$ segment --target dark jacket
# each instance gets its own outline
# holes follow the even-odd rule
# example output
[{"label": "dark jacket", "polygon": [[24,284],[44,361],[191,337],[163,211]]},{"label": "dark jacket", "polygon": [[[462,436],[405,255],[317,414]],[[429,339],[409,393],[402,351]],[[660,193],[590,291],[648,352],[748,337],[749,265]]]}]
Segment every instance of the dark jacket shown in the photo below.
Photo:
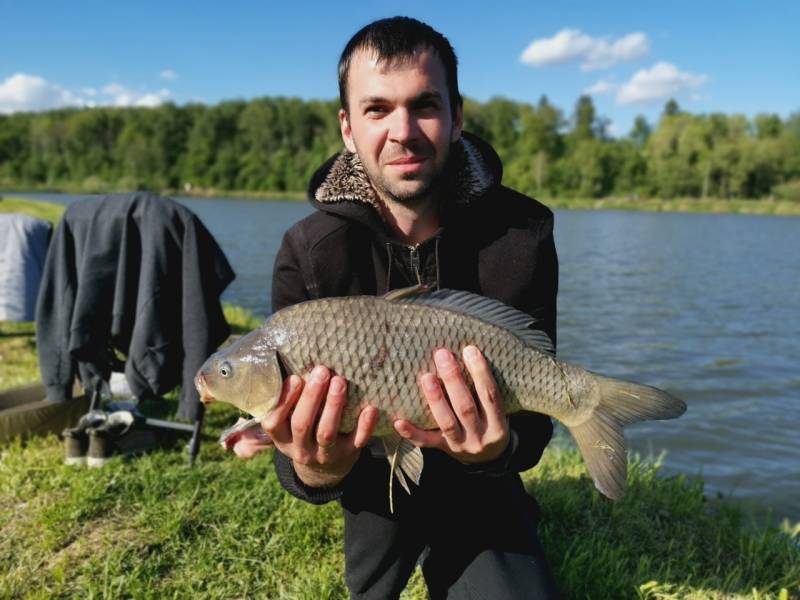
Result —
[{"label": "dark jacket", "polygon": [[[388,291],[420,283],[474,292],[503,301],[534,316],[555,344],[558,267],[553,237],[553,213],[540,203],[501,185],[502,169],[498,156],[485,142],[466,133],[453,147],[446,173],[441,211],[442,226],[436,236],[412,248],[391,239],[382,223],[374,193],[356,155],[346,152],[331,158],[316,172],[309,186],[309,199],[318,210],[286,231],[273,271],[272,304],[274,311],[298,302],[331,296],[380,295]],[[468,473],[474,476],[501,476],[525,470],[537,463],[553,432],[550,418],[537,414],[511,416],[512,442],[505,454],[491,464],[466,467],[438,450],[424,450],[426,464],[422,480],[452,472]],[[276,451],[275,464],[281,484],[294,496],[317,504],[338,498],[349,488],[356,489],[367,474],[386,468],[373,463],[386,460],[365,452],[350,474],[335,488],[321,490],[305,486],[296,475],[289,459]]]},{"label": "dark jacket", "polygon": [[126,356],[125,373],[132,392],[138,397],[160,395],[183,383],[178,416],[193,419],[200,403],[192,378],[205,359],[231,332],[222,312],[219,296],[235,276],[226,258],[209,231],[189,209],[169,199],[142,192],[118,196],[91,198],[69,205],[56,230],[47,256],[37,308],[37,338],[41,375],[50,400],[70,399],[73,379],[77,369],[85,386],[95,389],[101,379],[108,380],[112,364],[110,348]]}]

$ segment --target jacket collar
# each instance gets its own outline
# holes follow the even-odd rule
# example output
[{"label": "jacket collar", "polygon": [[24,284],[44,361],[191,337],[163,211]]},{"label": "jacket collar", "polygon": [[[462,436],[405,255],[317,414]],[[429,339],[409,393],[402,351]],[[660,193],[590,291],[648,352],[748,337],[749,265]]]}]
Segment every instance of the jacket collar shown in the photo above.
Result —
[{"label": "jacket collar", "polygon": [[[469,204],[486,193],[491,187],[499,183],[502,176],[502,170],[499,159],[490,146],[475,136],[466,133],[453,145],[447,167],[445,189],[456,204]],[[357,154],[345,150],[327,162],[318,172],[313,179],[309,190],[312,202],[321,210],[332,209],[332,205],[345,202],[370,206],[380,215],[377,196]],[[330,212],[341,212],[335,209]]]}]

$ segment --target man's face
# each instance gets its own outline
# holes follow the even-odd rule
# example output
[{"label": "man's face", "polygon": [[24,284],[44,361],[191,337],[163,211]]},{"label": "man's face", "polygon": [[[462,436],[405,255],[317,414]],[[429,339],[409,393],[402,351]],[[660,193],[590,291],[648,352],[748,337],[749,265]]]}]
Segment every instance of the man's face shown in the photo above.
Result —
[{"label": "man's face", "polygon": [[462,117],[460,108],[452,116],[444,68],[438,56],[428,49],[419,49],[411,58],[380,62],[370,50],[357,51],[352,57],[347,82],[349,110],[339,113],[342,136],[347,149],[357,153],[375,190],[382,199],[411,204],[428,199],[446,163],[450,147],[461,135]]}]

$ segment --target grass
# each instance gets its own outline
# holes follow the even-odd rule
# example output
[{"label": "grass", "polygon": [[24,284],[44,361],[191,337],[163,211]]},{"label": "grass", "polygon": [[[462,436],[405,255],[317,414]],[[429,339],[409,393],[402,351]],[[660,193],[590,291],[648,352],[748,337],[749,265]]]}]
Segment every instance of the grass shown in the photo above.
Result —
[{"label": "grass", "polygon": [[36,354],[35,327],[33,322],[19,323],[0,321],[0,390],[36,382],[39,378],[37,358]]},{"label": "grass", "polygon": [[0,213],[20,213],[47,220],[54,224],[59,219],[64,210],[64,206],[54,203],[9,197],[2,196],[0,200]]},{"label": "grass", "polygon": [[[250,461],[241,461],[222,451],[213,440],[237,418],[237,410],[213,404],[208,413],[199,463],[189,469],[183,452],[158,452],[133,460],[114,459],[106,469],[92,470],[63,466],[61,441],[54,435],[0,448],[0,597],[46,598],[171,597],[345,598],[347,594],[343,579],[342,520],[337,504],[315,507],[295,500],[283,491],[274,474],[269,453]],[[556,438],[538,467],[523,476],[543,507],[542,539],[562,591],[570,598],[636,598],[659,599],[698,598],[800,598],[800,524],[757,524],[752,517],[728,500],[705,498],[700,478],[658,476],[658,462],[633,459],[629,475],[629,491],[622,500],[612,504],[594,490],[578,452],[563,438]],[[32,324],[2,324],[0,388],[37,378]],[[226,305],[226,314],[238,334],[259,324],[249,311]],[[427,598],[420,572],[416,572],[403,596],[406,600]],[[175,412],[175,395],[161,413]],[[17,344],[13,352],[5,351],[12,341]]]},{"label": "grass", "polygon": [[[221,430],[236,420],[237,410],[213,404],[208,413],[199,463],[189,469],[183,452],[158,452],[133,460],[114,459],[105,469],[91,470],[63,466],[61,441],[53,436],[0,447],[0,598],[197,597],[346,598],[343,576],[342,519],[336,503],[317,508],[293,499],[277,483],[269,452],[251,461],[241,461],[222,451],[214,441]],[[526,484],[535,493],[543,509],[542,539],[562,591],[567,598],[620,599],[739,598],[787,600],[800,597],[800,525],[787,522],[761,524],[730,500],[705,498],[700,477],[659,477],[657,461],[632,460],[628,494],[619,502],[611,503],[594,490],[578,452],[563,438],[556,438],[538,467],[524,475]],[[38,380],[33,323],[0,323],[0,389]],[[227,304],[224,311],[235,333],[244,333],[260,323],[249,311]],[[426,598],[425,586],[418,571],[402,596],[406,600]],[[176,409],[173,393],[158,416],[167,416]]]},{"label": "grass", "polygon": [[633,199],[622,197],[610,197],[601,199],[585,198],[547,198],[543,200],[550,208],[603,210],[604,209],[661,212],[723,213],[756,214],[782,216],[800,215],[800,203],[787,200],[755,199],[680,198],[672,199],[646,198]]},{"label": "grass", "polygon": [[[226,454],[209,440],[204,446],[199,463],[190,469],[179,452],[160,452],[129,461],[116,460],[100,471],[63,466],[59,441],[52,437],[3,448],[0,460],[0,597],[58,598],[79,597],[188,597],[345,598],[342,550],[342,519],[336,503],[317,508],[295,500],[279,488],[268,454],[245,463]],[[593,490],[576,451],[565,446],[549,449],[541,465],[525,476],[546,513],[541,534],[561,590],[570,598],[786,598],[800,595],[800,552],[797,528],[749,527],[745,516],[729,503],[705,501],[700,480],[658,477],[655,465],[634,461],[626,498],[613,505]],[[233,410],[209,410],[207,432],[209,439],[235,418]],[[418,572],[403,596],[407,599],[425,599],[424,585]]]}]

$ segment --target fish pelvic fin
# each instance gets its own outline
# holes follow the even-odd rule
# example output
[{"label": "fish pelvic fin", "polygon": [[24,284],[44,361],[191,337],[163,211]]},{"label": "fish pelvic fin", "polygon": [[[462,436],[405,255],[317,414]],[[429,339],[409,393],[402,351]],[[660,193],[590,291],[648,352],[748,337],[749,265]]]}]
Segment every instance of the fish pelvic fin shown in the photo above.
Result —
[{"label": "fish pelvic fin", "polygon": [[595,375],[601,399],[587,420],[577,425],[567,425],[586,463],[590,474],[598,490],[613,501],[625,495],[627,481],[627,456],[622,426],[632,423],[652,419],[658,420],[677,418],[686,411],[686,403],[657,388]]},{"label": "fish pelvic fin", "polygon": [[390,512],[394,514],[393,495],[393,482],[395,477],[408,494],[412,493],[407,478],[417,485],[419,484],[424,464],[424,460],[421,450],[408,440],[403,438],[399,434],[395,433],[381,438],[390,467],[389,478],[389,500]]}]

